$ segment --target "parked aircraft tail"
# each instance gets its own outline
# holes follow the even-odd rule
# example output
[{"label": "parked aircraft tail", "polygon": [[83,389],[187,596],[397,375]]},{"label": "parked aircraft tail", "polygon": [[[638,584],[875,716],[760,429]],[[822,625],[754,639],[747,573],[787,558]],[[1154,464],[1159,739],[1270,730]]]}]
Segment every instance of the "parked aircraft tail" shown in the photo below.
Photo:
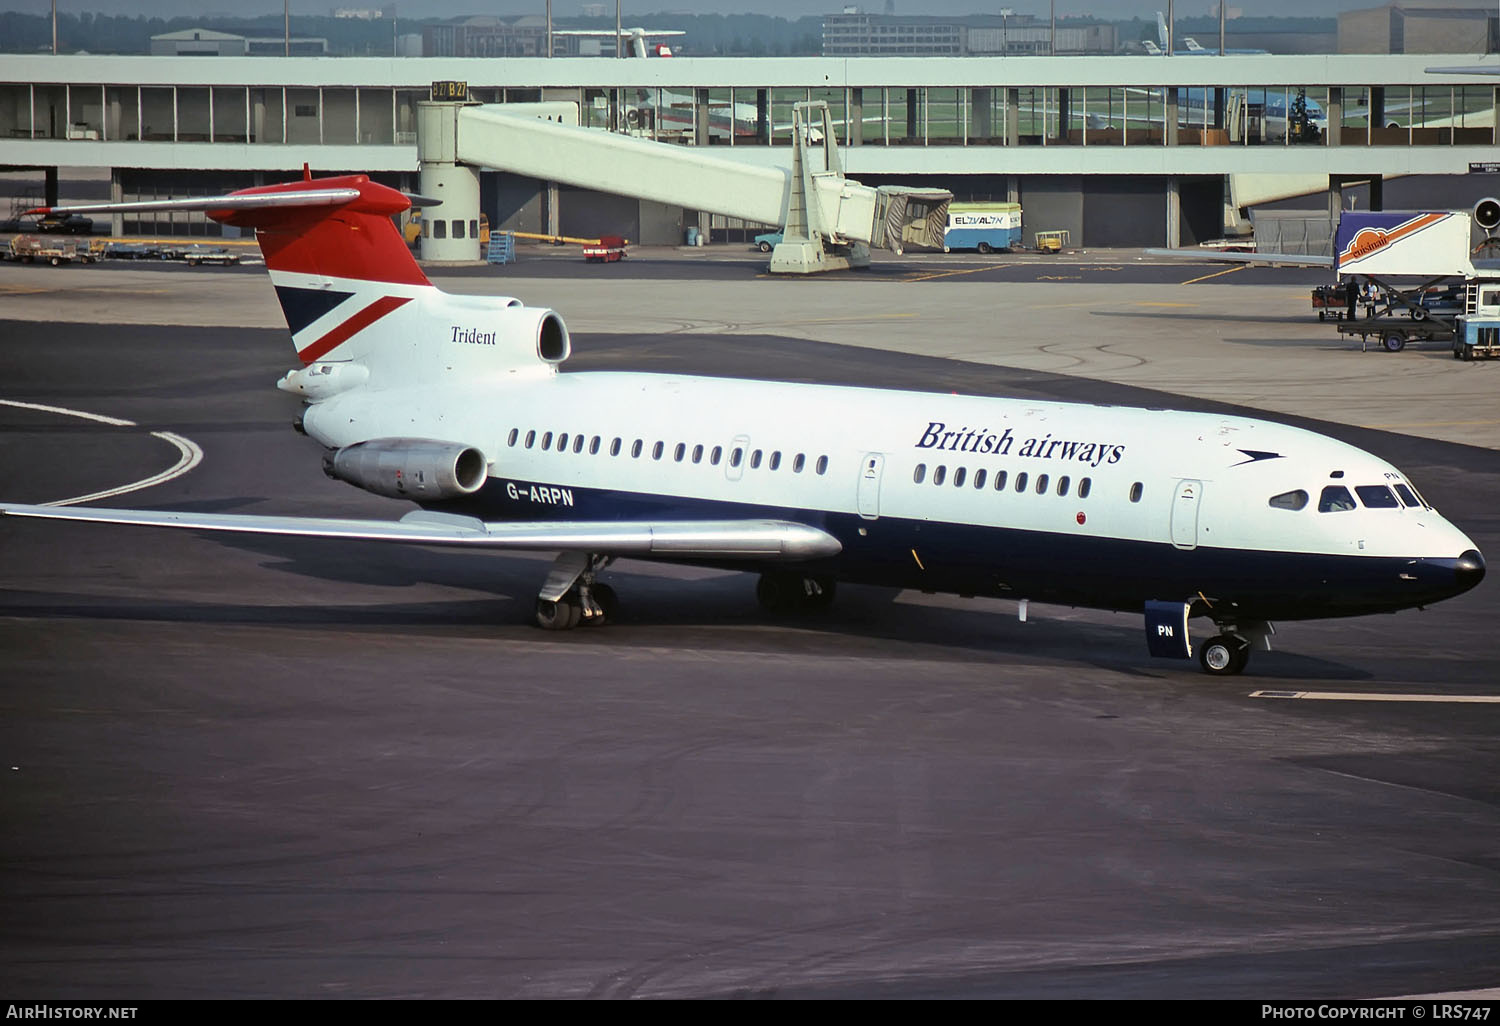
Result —
[{"label": "parked aircraft tail", "polygon": [[222,196],[39,209],[37,214],[57,211],[98,213],[199,210],[217,222],[254,230],[303,368],[288,375],[281,386],[315,401],[363,384],[411,382],[443,373],[472,374],[487,369],[555,368],[571,351],[567,329],[554,311],[526,307],[509,297],[452,296],[431,285],[391,219],[414,204],[433,205],[434,201],[411,197],[358,175],[314,179],[305,172],[301,181],[252,188]]}]

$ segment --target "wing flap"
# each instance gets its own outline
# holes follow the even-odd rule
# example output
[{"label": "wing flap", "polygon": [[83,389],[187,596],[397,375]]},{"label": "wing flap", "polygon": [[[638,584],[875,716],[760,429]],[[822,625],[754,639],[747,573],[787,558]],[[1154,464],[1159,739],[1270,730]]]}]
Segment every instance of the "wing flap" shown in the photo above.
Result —
[{"label": "wing flap", "polygon": [[12,516],[196,530],[534,551],[577,551],[626,556],[801,561],[835,555],[842,549],[838,540],[818,527],[786,520],[725,520],[624,522],[487,522],[470,517],[416,510],[398,521],[387,521],[0,504],[0,513]]}]

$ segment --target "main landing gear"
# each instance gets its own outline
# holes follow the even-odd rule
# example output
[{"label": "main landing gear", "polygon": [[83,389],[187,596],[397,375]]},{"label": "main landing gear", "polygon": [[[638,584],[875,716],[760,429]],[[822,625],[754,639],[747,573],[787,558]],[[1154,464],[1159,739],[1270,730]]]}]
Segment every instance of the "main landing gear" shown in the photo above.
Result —
[{"label": "main landing gear", "polygon": [[761,606],[773,615],[782,616],[819,612],[831,607],[836,593],[836,581],[831,577],[809,577],[789,572],[769,572],[761,575],[757,584],[756,597]]},{"label": "main landing gear", "polygon": [[546,630],[567,630],[580,626],[602,626],[617,617],[619,605],[614,588],[596,580],[596,575],[612,562],[614,558],[583,553],[562,553],[557,559],[537,598],[535,615],[538,626]]}]

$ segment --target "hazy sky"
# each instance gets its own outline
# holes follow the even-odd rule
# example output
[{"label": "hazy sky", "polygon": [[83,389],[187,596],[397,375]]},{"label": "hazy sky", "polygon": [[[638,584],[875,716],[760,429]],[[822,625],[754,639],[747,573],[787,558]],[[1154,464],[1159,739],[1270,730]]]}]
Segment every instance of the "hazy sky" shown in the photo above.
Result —
[{"label": "hazy sky", "polygon": [[[111,14],[173,17],[215,12],[244,14],[279,13],[284,9],[280,0],[57,0],[59,12],[73,13],[92,11]],[[622,3],[624,17],[660,11],[692,13],[762,13],[791,17],[842,10],[843,0],[632,0]],[[399,15],[444,16],[463,14],[544,13],[546,0],[396,0]],[[1052,8],[1045,0],[895,0],[896,13],[945,15],[998,12],[1002,7],[1046,17]],[[1238,7],[1247,14],[1278,16],[1332,15],[1339,11],[1380,6],[1383,0],[1243,0],[1239,4],[1229,1],[1231,11]],[[1057,15],[1093,14],[1110,17],[1154,17],[1154,11],[1166,8],[1166,0],[1056,0]],[[325,15],[335,7],[381,8],[383,0],[290,0],[292,13]],[[1173,5],[1176,16],[1207,16],[1216,9],[1213,0],[1177,0]],[[0,9],[49,14],[52,0],[0,0]],[[571,17],[580,14],[581,0],[553,0],[553,17]],[[884,0],[860,1],[861,10],[884,11]],[[1452,0],[1452,6],[1481,6],[1474,0]],[[614,0],[602,0],[607,10],[613,12]]]}]

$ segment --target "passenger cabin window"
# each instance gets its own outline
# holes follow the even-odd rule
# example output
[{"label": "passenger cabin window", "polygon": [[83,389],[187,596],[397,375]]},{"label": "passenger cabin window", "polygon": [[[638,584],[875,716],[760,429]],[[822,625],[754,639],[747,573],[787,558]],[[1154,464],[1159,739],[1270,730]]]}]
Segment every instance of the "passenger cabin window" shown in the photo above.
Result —
[{"label": "passenger cabin window", "polygon": [[773,451],[770,456],[769,461],[769,468],[772,472],[778,470],[781,462],[782,455],[780,451]]},{"label": "passenger cabin window", "polygon": [[1310,498],[1307,492],[1299,489],[1278,494],[1271,497],[1268,505],[1273,508],[1295,511],[1300,511],[1306,507]]},{"label": "passenger cabin window", "polygon": [[617,437],[612,440],[610,448],[610,456],[618,456],[622,448],[622,439]]},{"label": "passenger cabin window", "polygon": [[557,451],[562,452],[566,451],[568,444],[569,435],[566,432],[558,434],[557,439]]},{"label": "passenger cabin window", "polygon": [[643,440],[638,439],[633,442],[631,453],[632,458],[639,458],[643,451],[644,445]]},{"label": "passenger cabin window", "polygon": [[1346,487],[1340,485],[1331,485],[1324,488],[1321,493],[1318,508],[1320,512],[1336,512],[1354,510],[1356,506],[1354,499]]},{"label": "passenger cabin window", "polygon": [[955,487],[962,487],[966,479],[966,468],[961,467],[955,469],[953,482]]},{"label": "passenger cabin window", "polygon": [[513,428],[509,433],[508,438],[508,445],[513,448],[516,445],[519,433],[517,429]]},{"label": "passenger cabin window", "polygon": [[1064,497],[1068,495],[1070,488],[1070,479],[1067,475],[1058,479],[1057,488],[1057,493],[1060,497]]},{"label": "passenger cabin window", "polygon": [[733,468],[739,467],[743,460],[744,449],[740,447],[736,447],[730,451],[729,460],[729,466]]},{"label": "passenger cabin window", "polygon": [[664,450],[664,444],[662,441],[658,441],[653,445],[652,452],[652,460],[661,460]]},{"label": "passenger cabin window", "polygon": [[529,430],[526,434],[524,443],[525,447],[529,449],[533,447],[536,436],[535,430]]},{"label": "passenger cabin window", "polygon": [[1000,470],[996,472],[994,480],[994,489],[998,492],[1004,490],[1006,486],[1008,477],[1008,472],[1004,470]]},{"label": "passenger cabin window", "polygon": [[983,488],[986,481],[987,471],[981,468],[975,472],[974,481],[974,488],[978,490]]},{"label": "passenger cabin window", "polygon": [[1049,476],[1046,474],[1040,474],[1037,478],[1035,491],[1040,495],[1046,494],[1048,486]]},{"label": "passenger cabin window", "polygon": [[751,453],[750,464],[751,469],[759,469],[762,461],[763,451],[758,448]]},{"label": "passenger cabin window", "polygon": [[1383,509],[1400,508],[1400,504],[1389,488],[1383,485],[1368,485],[1364,486],[1356,486],[1355,491],[1364,507],[1375,509]]},{"label": "passenger cabin window", "polygon": [[933,469],[933,485],[942,485],[946,479],[947,468],[943,465],[939,465]]},{"label": "passenger cabin window", "polygon": [[710,454],[710,464],[717,467],[720,463],[722,458],[722,446],[714,446]]},{"label": "passenger cabin window", "polygon": [[686,448],[685,443],[679,443],[675,446],[674,453],[674,461],[679,463],[684,460],[686,453]]},{"label": "passenger cabin window", "polygon": [[589,449],[590,455],[597,455],[600,449],[601,443],[601,436],[593,436],[590,442]]},{"label": "passenger cabin window", "polygon": [[793,460],[792,468],[794,473],[801,473],[805,465],[805,454],[797,453]]},{"label": "passenger cabin window", "polygon": [[[573,453],[577,454],[581,453],[585,442],[585,437],[581,434],[574,436]],[[598,440],[596,436],[594,440],[594,451],[597,451],[597,446]]]},{"label": "passenger cabin window", "polygon": [[550,448],[553,436],[552,432],[548,431],[543,434],[540,447],[544,451]]},{"label": "passenger cabin window", "polygon": [[1078,485],[1077,495],[1079,499],[1087,498],[1091,490],[1091,479],[1086,477],[1081,479]]},{"label": "passenger cabin window", "polygon": [[926,464],[920,463],[915,466],[913,477],[914,484],[921,484],[925,480],[926,474]]},{"label": "passenger cabin window", "polygon": [[1139,482],[1135,482],[1132,486],[1129,493],[1129,500],[1133,503],[1139,503],[1143,495],[1143,483]]},{"label": "passenger cabin window", "polygon": [[815,473],[821,476],[825,474],[828,468],[829,462],[828,457],[826,455],[818,457],[815,467]]},{"label": "passenger cabin window", "polygon": [[704,452],[703,445],[699,444],[694,446],[692,453],[692,461],[695,465],[701,463]]},{"label": "passenger cabin window", "polygon": [[1021,472],[1016,475],[1015,482],[1015,491],[1021,493],[1025,491],[1028,483],[1028,474],[1025,472]]}]

